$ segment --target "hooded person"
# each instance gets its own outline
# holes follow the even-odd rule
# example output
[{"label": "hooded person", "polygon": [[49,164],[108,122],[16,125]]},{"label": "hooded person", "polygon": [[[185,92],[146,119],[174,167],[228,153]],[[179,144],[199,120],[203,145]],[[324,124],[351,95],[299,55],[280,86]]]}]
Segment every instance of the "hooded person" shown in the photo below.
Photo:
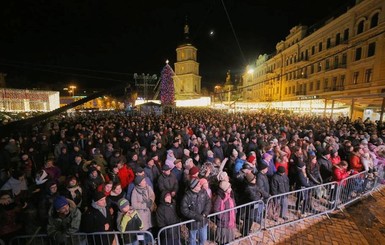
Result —
[{"label": "hooded person", "polygon": [[[159,230],[160,229],[167,226],[175,224],[180,222],[180,218],[178,216],[176,209],[176,205],[173,199],[172,193],[168,192],[162,192],[160,199],[159,204],[156,211],[156,219]],[[161,233],[160,240],[160,244],[180,245],[180,226],[175,227],[167,230]]]}]

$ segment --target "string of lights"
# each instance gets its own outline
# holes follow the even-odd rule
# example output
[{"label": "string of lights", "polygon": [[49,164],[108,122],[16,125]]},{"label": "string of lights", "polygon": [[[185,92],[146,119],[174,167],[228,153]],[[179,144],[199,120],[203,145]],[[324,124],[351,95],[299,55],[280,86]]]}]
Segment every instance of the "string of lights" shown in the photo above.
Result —
[{"label": "string of lights", "polygon": [[174,83],[172,78],[173,72],[172,68],[167,64],[166,64],[162,70],[161,73],[161,82],[160,93],[161,103],[164,105],[173,105],[174,103]]}]

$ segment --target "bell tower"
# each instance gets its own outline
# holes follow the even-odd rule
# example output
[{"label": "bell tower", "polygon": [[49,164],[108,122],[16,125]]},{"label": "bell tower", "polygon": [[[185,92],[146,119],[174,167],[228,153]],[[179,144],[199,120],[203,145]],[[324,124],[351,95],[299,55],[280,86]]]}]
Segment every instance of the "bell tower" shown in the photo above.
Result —
[{"label": "bell tower", "polygon": [[186,23],[184,27],[184,39],[182,43],[176,48],[177,57],[174,70],[175,74],[173,77],[175,92],[175,99],[190,99],[200,97],[201,91],[201,76],[199,76],[199,64],[197,61],[197,48],[194,47],[191,40],[189,36],[189,26],[186,18]]}]

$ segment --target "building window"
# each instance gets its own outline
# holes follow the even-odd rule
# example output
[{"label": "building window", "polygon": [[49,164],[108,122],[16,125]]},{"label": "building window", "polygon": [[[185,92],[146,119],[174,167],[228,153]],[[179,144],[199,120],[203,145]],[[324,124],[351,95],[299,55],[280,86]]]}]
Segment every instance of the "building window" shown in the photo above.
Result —
[{"label": "building window", "polygon": [[309,91],[313,91],[314,87],[314,82],[310,82]]},{"label": "building window", "polygon": [[322,66],[321,62],[318,63],[317,72],[320,72],[322,70]]},{"label": "building window", "polygon": [[358,84],[359,72],[354,72],[353,75],[353,84]]},{"label": "building window", "polygon": [[345,75],[341,75],[340,80],[340,86],[343,87],[344,87],[345,81]]},{"label": "building window", "polygon": [[330,66],[330,62],[329,59],[326,59],[325,62],[325,69],[328,70],[329,70]]},{"label": "building window", "polygon": [[293,86],[292,91],[294,94],[296,90],[295,91],[295,86]]},{"label": "building window", "polygon": [[332,80],[332,89],[333,91],[336,90],[337,84],[337,77],[333,77]]},{"label": "building window", "polygon": [[316,90],[320,90],[320,80],[317,80],[316,83]]},{"label": "building window", "polygon": [[334,59],[334,68],[338,68],[339,64],[339,56],[335,56]]},{"label": "building window", "polygon": [[312,46],[311,53],[313,56],[315,53],[315,46]]},{"label": "building window", "polygon": [[362,48],[360,47],[361,48],[357,48],[355,52],[355,61],[357,61],[361,59],[362,52]]},{"label": "building window", "polygon": [[319,52],[323,51],[322,50],[322,42],[320,42],[319,45]]},{"label": "building window", "polygon": [[340,64],[345,65],[347,64],[347,55],[345,52],[342,56],[342,63]]},{"label": "building window", "polygon": [[375,52],[376,43],[370,43],[368,47],[368,52],[367,56],[369,57],[374,56]]},{"label": "building window", "polygon": [[328,38],[327,41],[326,47],[327,49],[331,48],[331,38]]},{"label": "building window", "polygon": [[357,34],[359,34],[363,32],[364,28],[364,20],[360,21],[357,27]]},{"label": "building window", "polygon": [[291,87],[287,88],[289,89],[288,92],[290,95],[291,93]]},{"label": "building window", "polygon": [[372,69],[367,69],[365,72],[365,81],[366,83],[370,83],[372,80]]},{"label": "building window", "polygon": [[370,23],[370,28],[376,27],[378,25],[379,13],[376,13],[376,14],[372,16]]},{"label": "building window", "polygon": [[346,41],[344,42],[348,41],[349,37],[349,29],[345,29],[344,32],[343,41]]},{"label": "building window", "polygon": [[324,88],[325,90],[329,89],[329,87],[328,78],[325,78],[324,81]]},{"label": "building window", "polygon": [[285,91],[285,95],[289,94],[288,93],[288,88],[286,86]]},{"label": "building window", "polygon": [[314,72],[314,65],[313,63],[310,67],[310,73],[313,74]]},{"label": "building window", "polygon": [[308,50],[306,50],[305,53],[305,59],[308,60]]},{"label": "building window", "polygon": [[339,33],[337,33],[336,36],[335,44],[338,45],[340,44],[341,38],[341,34]]}]

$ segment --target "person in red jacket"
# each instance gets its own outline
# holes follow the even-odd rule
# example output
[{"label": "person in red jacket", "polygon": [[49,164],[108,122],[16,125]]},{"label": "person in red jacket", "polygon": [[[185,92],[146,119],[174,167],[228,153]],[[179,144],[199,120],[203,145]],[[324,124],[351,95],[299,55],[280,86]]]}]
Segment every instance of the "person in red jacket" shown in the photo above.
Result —
[{"label": "person in red jacket", "polygon": [[341,161],[340,163],[333,166],[333,180],[339,182],[351,175],[355,173],[354,170],[352,170],[348,171],[348,163],[345,161]]},{"label": "person in red jacket", "polygon": [[118,175],[120,180],[121,186],[124,191],[126,191],[128,186],[131,182],[133,182],[135,176],[133,170],[124,163],[125,162],[119,161],[117,165],[119,170]]},{"label": "person in red jacket", "polygon": [[364,153],[360,146],[355,146],[351,155],[349,159],[350,167],[352,169],[358,173],[364,170],[364,167],[361,161],[361,155]]}]

